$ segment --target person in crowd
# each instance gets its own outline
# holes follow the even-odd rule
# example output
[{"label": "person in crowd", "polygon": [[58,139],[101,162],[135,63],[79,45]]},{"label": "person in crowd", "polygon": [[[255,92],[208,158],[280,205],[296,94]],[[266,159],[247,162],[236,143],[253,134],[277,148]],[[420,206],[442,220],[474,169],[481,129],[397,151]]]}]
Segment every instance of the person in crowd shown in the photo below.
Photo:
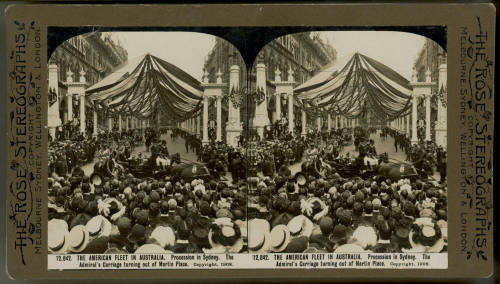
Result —
[{"label": "person in crowd", "polygon": [[[318,157],[320,170],[332,161],[339,162],[340,152],[331,141],[342,141],[343,133],[332,131],[324,136],[325,142],[318,142],[318,133],[305,138],[291,139],[286,127],[276,127],[273,140],[249,141],[246,149],[231,147],[222,142],[213,142],[200,146],[199,155],[202,162],[222,174],[205,179],[183,180],[170,176],[139,178],[126,170],[102,177],[100,181],[94,180],[82,168],[92,151],[96,154],[108,151],[111,156],[131,159],[135,139],[133,134],[121,133],[113,143],[108,134],[92,138],[79,137],[73,141],[53,141],[49,147],[48,205],[49,227],[49,253],[129,253],[140,252],[151,246],[157,247],[164,252],[187,253],[238,253],[255,252],[259,253],[344,252],[401,252],[410,251],[445,252],[447,236],[447,185],[426,177],[391,179],[381,174],[362,177],[344,177],[333,168],[316,175],[305,173],[302,178],[295,177],[290,168],[290,162],[302,161],[302,155]],[[432,153],[415,159],[425,164],[436,152],[438,168],[446,162],[446,152],[430,143],[423,143],[417,152]],[[154,129],[146,129],[146,142],[150,138],[151,156],[168,153],[165,143]],[[375,152],[371,141],[358,146],[360,156]],[[61,244],[67,234],[81,237],[81,242],[71,242],[73,246]],[[189,137],[183,130],[173,129],[172,134],[181,137]],[[223,176],[226,171],[231,172],[231,180]],[[198,137],[190,136],[195,146]],[[252,167],[256,175],[249,174]]]},{"label": "person in crowd", "polygon": [[184,139],[185,141],[185,145],[186,153],[189,153],[190,139],[191,138],[187,135]]}]

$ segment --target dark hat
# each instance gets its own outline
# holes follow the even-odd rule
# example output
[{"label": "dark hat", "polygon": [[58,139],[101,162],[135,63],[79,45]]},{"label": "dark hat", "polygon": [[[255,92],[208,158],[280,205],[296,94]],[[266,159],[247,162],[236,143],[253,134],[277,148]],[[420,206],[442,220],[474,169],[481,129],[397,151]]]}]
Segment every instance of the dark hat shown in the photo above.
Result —
[{"label": "dark hat", "polygon": [[135,224],[132,228],[129,236],[129,240],[136,242],[143,240],[145,240],[146,236],[146,229],[143,225],[137,224]]},{"label": "dark hat", "polygon": [[115,247],[111,247],[107,249],[104,253],[105,254],[128,254],[128,252],[122,249],[120,249]]},{"label": "dark hat", "polygon": [[91,191],[90,184],[88,183],[82,183],[82,187],[81,185],[82,191],[84,193],[89,193]]},{"label": "dark hat", "polygon": [[152,216],[153,217],[158,215],[159,213],[160,215],[160,207],[158,203],[154,202],[151,202],[153,203],[150,203],[149,208],[149,212],[150,216]]},{"label": "dark hat", "polygon": [[232,209],[232,214],[235,220],[243,220],[245,218],[245,214],[240,210],[238,209],[234,209],[233,211]]},{"label": "dark hat", "polygon": [[362,203],[360,202],[355,202],[353,206],[353,213],[359,216],[360,215],[363,213],[364,208]]},{"label": "dark hat", "polygon": [[380,196],[381,202],[383,206],[388,206],[390,198],[390,196],[388,195],[389,194],[384,193],[380,194]]},{"label": "dark hat", "polygon": [[301,253],[305,251],[303,250],[306,250],[308,246],[308,237],[304,236],[300,236],[302,237],[293,238],[287,246],[285,250],[282,252],[287,253]]},{"label": "dark hat", "polygon": [[339,222],[342,224],[346,226],[350,226],[352,221],[352,215],[350,211],[348,210],[342,210],[339,217]]},{"label": "dark hat", "polygon": [[141,190],[141,191],[138,192],[136,196],[137,196],[137,199],[141,201],[145,198],[146,194],[145,192]]},{"label": "dark hat", "polygon": [[72,219],[69,225],[69,229],[71,229],[76,226],[79,225],[86,225],[87,223],[91,218],[92,217],[85,213],[79,213]]},{"label": "dark hat", "polygon": [[397,227],[393,236],[393,240],[400,248],[404,248],[408,249],[412,247],[411,246],[409,239],[409,235],[410,231],[408,228],[402,227]]},{"label": "dark hat", "polygon": [[364,186],[364,182],[361,180],[359,180],[356,184],[356,188],[358,189],[362,189]]},{"label": "dark hat", "polygon": [[88,202],[86,207],[85,208],[85,213],[90,214],[88,215],[94,216],[98,214],[98,210],[97,201],[93,200],[95,201],[92,201]]},{"label": "dark hat", "polygon": [[351,196],[351,192],[347,190],[343,191],[345,192],[342,192],[341,196],[343,201],[345,201]]},{"label": "dark hat", "polygon": [[143,210],[145,209],[138,211],[135,216],[136,222],[137,223],[146,226],[149,222],[149,214],[148,210]]},{"label": "dark hat", "polygon": [[209,231],[205,228],[201,227],[196,227],[194,228],[193,229],[193,235],[196,241],[200,242],[204,242],[208,240],[208,235]]},{"label": "dark hat", "polygon": [[342,241],[346,241],[347,237],[347,227],[342,224],[337,224],[333,229],[333,231],[331,235],[329,237],[330,240],[335,243],[338,243]]},{"label": "dark hat", "polygon": [[279,212],[283,212],[288,208],[289,204],[288,200],[284,198],[280,197],[278,197],[274,200],[273,204],[273,208],[279,211]]},{"label": "dark hat", "polygon": [[351,209],[351,207],[352,209],[355,201],[355,197],[352,195],[348,197],[346,201],[346,204],[347,208]]},{"label": "dark hat", "polygon": [[323,217],[319,220],[319,224],[321,232],[325,235],[327,235],[331,233],[333,229],[333,219],[330,217],[326,216],[324,217]]},{"label": "dark hat", "polygon": [[82,183],[89,183],[90,181],[90,177],[88,176],[83,176],[82,179]]},{"label": "dark hat", "polygon": [[105,183],[102,187],[102,193],[108,194],[111,190],[111,187],[109,183]]},{"label": "dark hat", "polygon": [[378,231],[379,238],[382,240],[388,240],[391,238],[392,234],[392,230],[387,221],[382,221],[384,222],[379,222],[377,227]]},{"label": "dark hat", "polygon": [[[210,202],[211,200],[211,195],[208,193],[203,193],[201,197],[201,199],[206,200],[204,201]],[[202,191],[196,191],[196,193],[200,192]]]},{"label": "dark hat", "polygon": [[162,200],[161,203],[160,208],[161,206],[161,213],[165,213],[164,214],[168,213],[169,209],[169,206],[168,201],[164,200]]},{"label": "dark hat", "polygon": [[200,203],[199,210],[200,214],[206,216],[207,216],[211,215],[212,211],[211,207],[210,206],[207,201],[203,201]]},{"label": "dark hat", "polygon": [[160,199],[160,195],[156,190],[152,190],[149,195],[152,202],[158,202]]},{"label": "dark hat", "polygon": [[117,220],[117,226],[119,231],[121,235],[128,235],[130,232],[132,227],[132,223],[130,219],[126,217],[122,217]]},{"label": "dark hat", "polygon": [[410,202],[408,201],[404,203],[403,209],[405,214],[409,216],[415,216],[416,212],[416,207]]},{"label": "dark hat", "polygon": [[373,205],[371,201],[369,200],[368,200],[364,202],[364,209],[365,213],[366,213],[370,214],[373,210]]},{"label": "dark hat", "polygon": [[259,203],[264,205],[268,205],[267,204],[269,200],[269,198],[265,195],[260,195],[259,198]]},{"label": "dark hat", "polygon": [[364,193],[360,190],[359,190],[355,193],[354,198],[355,196],[355,201],[359,202],[363,202],[365,198],[365,197]]},{"label": "dark hat", "polygon": [[71,209],[77,213],[80,213],[84,211],[87,204],[87,202],[82,198],[73,198],[71,201]]},{"label": "dark hat", "polygon": [[151,198],[149,196],[148,194],[147,197],[146,195],[142,201],[142,207],[145,209],[149,208],[149,204],[151,203]]},{"label": "dark hat", "polygon": [[181,207],[180,207],[176,210],[178,217],[180,217],[181,219],[185,219],[187,215],[187,210]]},{"label": "dark hat", "polygon": [[99,237],[90,241],[87,246],[83,252],[83,253],[90,254],[103,254],[108,248],[109,237]]},{"label": "dark hat", "polygon": [[287,211],[291,214],[296,215],[300,214],[300,210],[301,210],[300,206],[300,202],[298,201],[292,201],[289,206]]},{"label": "dark hat", "polygon": [[437,211],[437,219],[440,219],[447,220],[447,211],[444,209],[440,209],[438,210]]},{"label": "dark hat", "polygon": [[191,235],[191,229],[187,226],[186,222],[183,221],[178,224],[177,229],[178,238],[182,240],[184,240],[188,239]]},{"label": "dark hat", "polygon": [[391,216],[397,219],[401,218],[402,216],[402,211],[400,207],[398,206],[394,206],[392,207],[391,208]]},{"label": "dark hat", "polygon": [[389,208],[384,206],[380,208],[380,213],[386,220],[391,214],[391,212]]}]

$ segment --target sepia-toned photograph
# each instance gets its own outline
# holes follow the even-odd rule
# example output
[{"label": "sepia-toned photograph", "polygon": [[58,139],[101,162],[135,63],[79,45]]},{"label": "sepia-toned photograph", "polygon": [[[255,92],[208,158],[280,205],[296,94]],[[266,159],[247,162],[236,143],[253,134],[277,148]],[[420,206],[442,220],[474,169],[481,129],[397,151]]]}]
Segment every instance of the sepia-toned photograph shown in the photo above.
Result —
[{"label": "sepia-toned photograph", "polygon": [[146,31],[91,32],[71,37],[52,52],[48,62],[48,254],[103,254],[338,253],[447,253],[447,56],[446,50],[433,40],[413,33],[384,31],[322,31],[295,33],[276,38],[265,46],[248,69],[238,49],[226,40],[212,35],[190,32],[152,32]]},{"label": "sepia-toned photograph", "polygon": [[295,281],[368,280],[450,280],[495,277],[493,195],[495,6],[490,3],[367,4],[305,4],[121,5],[38,5],[31,3],[5,6],[5,150],[6,276],[17,280],[52,279],[110,279],[180,281]]},{"label": "sepia-toned photograph", "polygon": [[[259,218],[266,220],[266,230],[249,231],[250,236],[271,241],[265,252],[314,253],[321,252],[424,253],[447,253],[446,120],[446,52],[433,40],[412,33],[372,31],[339,31],[300,33],[283,36],[266,45],[259,54],[249,74],[249,103],[251,111],[247,118],[248,168],[248,219]],[[249,251],[253,251],[249,236]],[[261,243],[256,242],[259,251]]]}]

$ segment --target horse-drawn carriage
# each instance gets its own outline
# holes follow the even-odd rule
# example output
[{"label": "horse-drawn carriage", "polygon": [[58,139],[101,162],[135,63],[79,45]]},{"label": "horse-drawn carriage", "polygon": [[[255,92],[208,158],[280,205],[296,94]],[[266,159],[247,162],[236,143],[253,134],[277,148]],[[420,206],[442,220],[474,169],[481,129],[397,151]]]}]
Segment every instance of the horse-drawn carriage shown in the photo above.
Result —
[{"label": "horse-drawn carriage", "polygon": [[347,129],[344,129],[342,132],[341,137],[342,135],[342,144],[345,146],[351,145],[354,142],[352,133]]},{"label": "horse-drawn carriage", "polygon": [[157,179],[161,179],[170,175],[173,181],[182,179],[186,182],[190,182],[195,179],[202,179],[208,182],[211,178],[210,171],[202,164],[186,160],[182,160],[179,153],[166,157],[157,157],[153,161],[149,160],[135,159],[123,160],[119,161],[111,157],[101,157],[98,162],[94,165],[94,171],[91,176],[92,183],[99,184],[106,178],[118,176],[122,173],[129,173],[138,178],[146,178],[151,177]]},{"label": "horse-drawn carriage", "polygon": [[374,176],[383,176],[392,180],[407,179],[414,180],[420,177],[417,171],[413,165],[406,162],[388,158],[387,154],[385,153],[378,156],[368,157],[364,157],[362,164],[354,159],[347,157],[338,158],[337,160],[328,162],[323,161],[319,155],[311,158],[302,164],[302,170],[295,175],[295,180],[305,182],[307,181],[307,177],[311,175],[317,177],[327,178],[331,173],[337,173],[344,178],[349,178],[360,177],[363,179],[367,179]]}]

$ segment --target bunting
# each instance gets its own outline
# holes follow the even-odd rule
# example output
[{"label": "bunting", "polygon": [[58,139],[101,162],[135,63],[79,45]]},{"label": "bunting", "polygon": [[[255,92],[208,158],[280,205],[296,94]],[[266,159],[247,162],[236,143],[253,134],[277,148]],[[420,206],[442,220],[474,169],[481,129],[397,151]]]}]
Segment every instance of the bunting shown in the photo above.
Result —
[{"label": "bunting", "polygon": [[135,116],[142,118],[150,118],[159,112],[168,119],[174,121],[183,120],[192,117],[200,111],[202,107],[203,90],[200,82],[176,66],[150,54],[146,54],[140,57],[132,59],[118,68],[104,79],[86,90],[86,95],[89,100],[106,107],[110,113]]},{"label": "bunting", "polygon": [[229,98],[231,101],[233,105],[233,107],[238,108],[242,105],[242,97],[243,99],[242,92],[243,94],[242,90],[235,90],[234,86],[233,86],[229,94]]},{"label": "bunting", "polygon": [[371,58],[356,52],[354,55],[340,59],[338,63],[326,67],[308,81],[294,89],[298,99],[304,100],[304,109],[310,110],[321,108],[333,113],[350,118],[359,118],[369,112],[375,116],[385,119],[392,119],[406,114],[410,111],[412,88],[408,80],[387,66]]}]

